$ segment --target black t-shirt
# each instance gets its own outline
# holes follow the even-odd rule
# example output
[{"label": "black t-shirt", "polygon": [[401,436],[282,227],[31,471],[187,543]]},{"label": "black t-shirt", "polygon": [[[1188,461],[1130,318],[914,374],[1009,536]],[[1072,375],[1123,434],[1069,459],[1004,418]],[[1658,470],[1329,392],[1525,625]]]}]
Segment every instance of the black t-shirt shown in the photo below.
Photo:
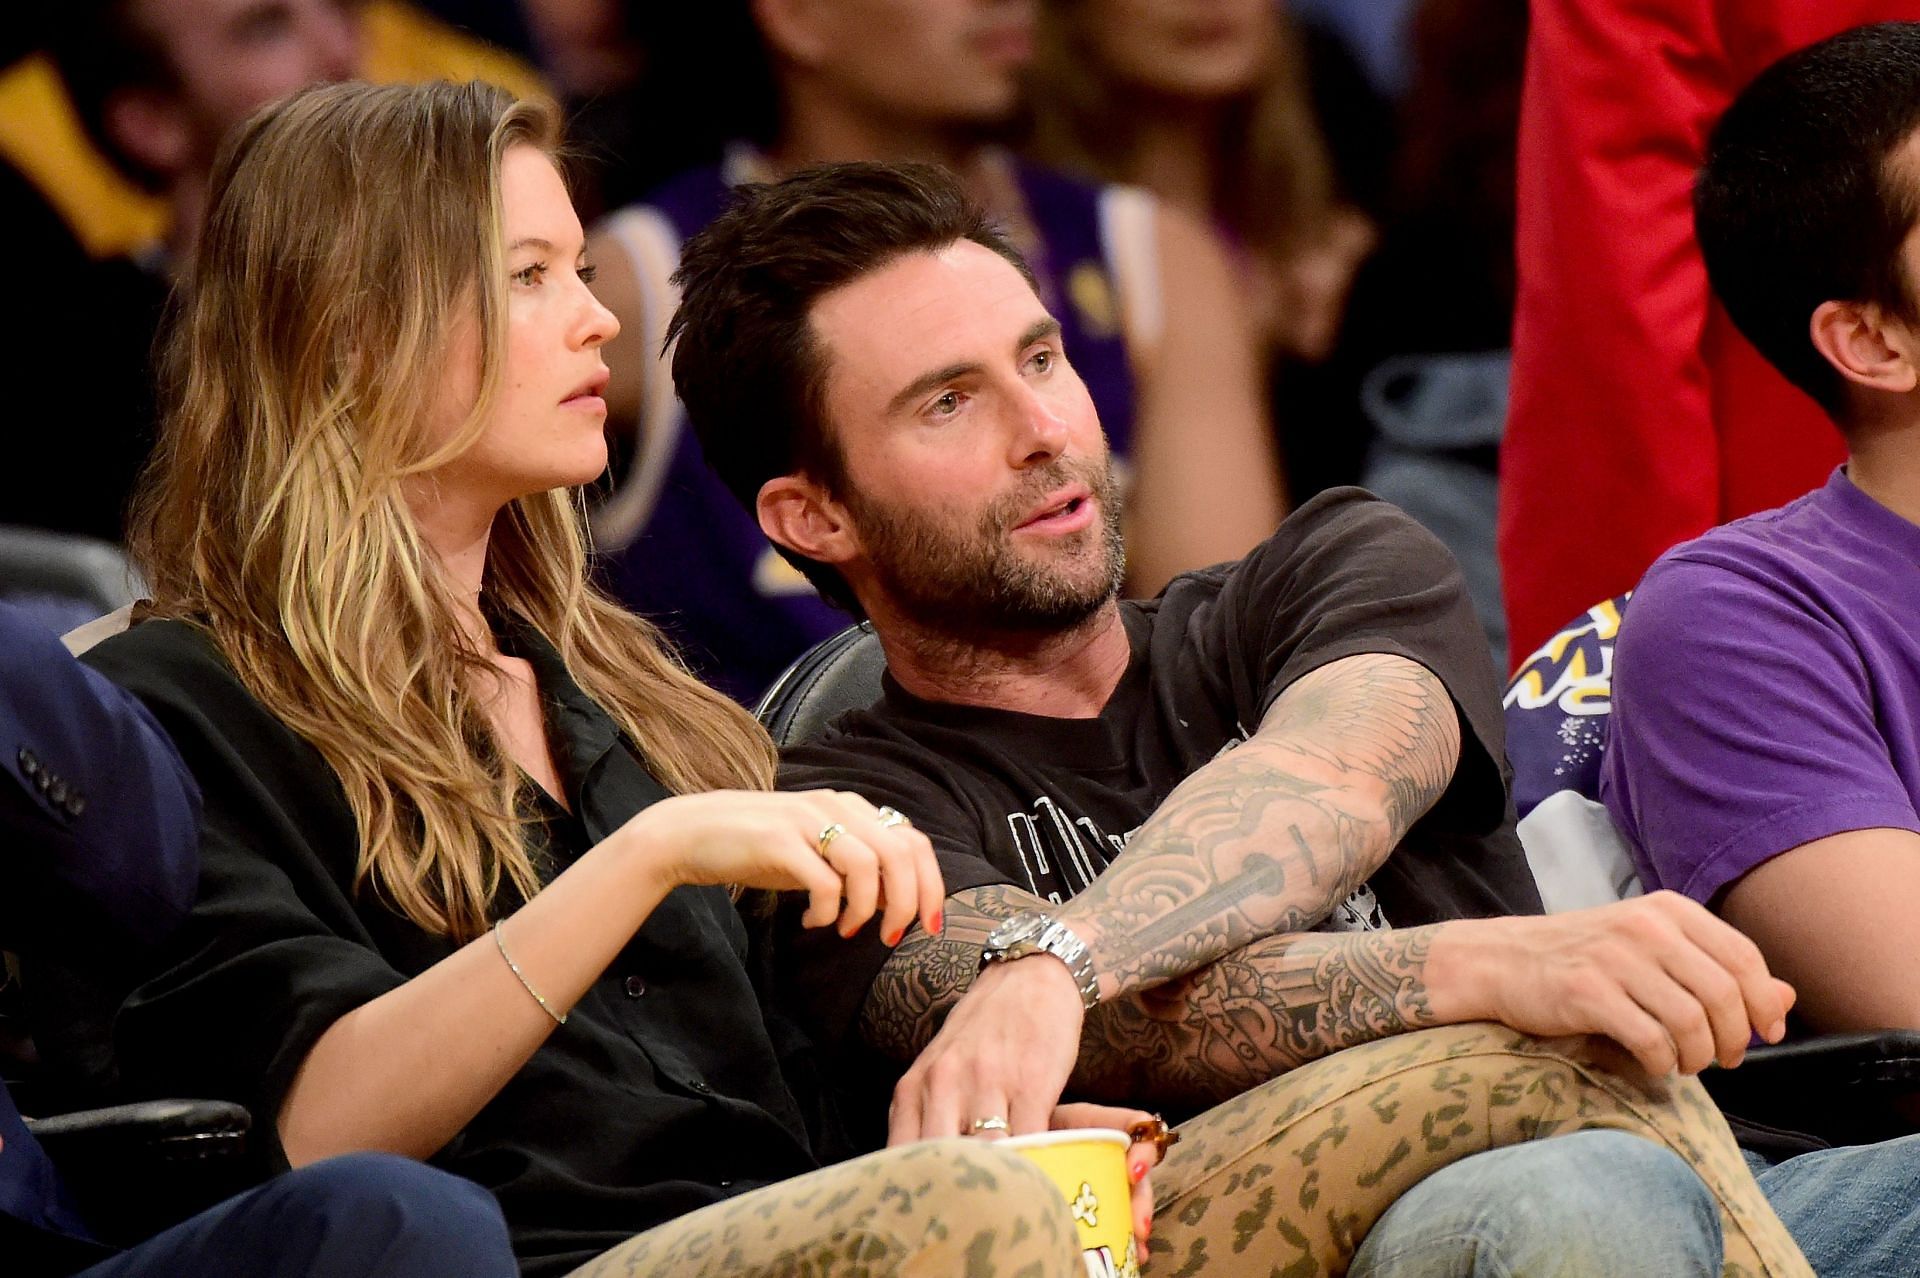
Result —
[{"label": "black t-shirt", "polygon": [[[786,752],[781,788],[842,788],[903,811],[932,841],[949,891],[1007,883],[1058,902],[1086,888],[1182,779],[1252,734],[1275,699],[1297,679],[1331,662],[1356,654],[1397,653],[1435,673],[1451,695],[1462,721],[1462,758],[1448,789],[1362,889],[1321,926],[1344,929],[1540,911],[1539,897],[1515,834],[1496,677],[1455,561],[1440,543],[1397,508],[1352,488],[1331,490],[1301,507],[1243,561],[1177,577],[1156,600],[1121,604],[1132,659],[1098,718],[1068,719],[925,701],[887,679],[880,703],[842,717],[819,740]],[[776,960],[769,965],[778,1003],[793,1009],[817,1042],[861,1056],[853,1037],[868,988],[890,953],[867,928],[849,942],[797,927],[798,910],[782,909],[775,930]]]},{"label": "black t-shirt", "polygon": [[[323,1032],[341,1015],[399,985],[455,950],[454,942],[431,936],[353,884],[359,841],[341,789],[322,757],[251,697],[205,635],[180,622],[146,622],[90,651],[87,660],[141,696],[169,732],[204,792],[200,896],[188,923],[119,1014],[114,1033],[123,1080],[136,1094],[214,1096],[248,1106],[267,1172],[285,1167],[275,1120],[295,1072]],[[817,1110],[801,1080],[812,1078],[805,1043],[787,1021],[764,1014],[745,971],[746,930],[722,889],[680,887],[666,898],[571,1014],[512,1080],[432,1162],[490,1188],[499,1198],[526,1274],[561,1274],[639,1231],[738,1192],[814,1169]],[[549,800],[530,832],[556,873],[665,792],[540,636],[521,630],[502,638],[534,665],[572,815]],[[500,915],[520,904],[516,895],[497,904]]]}]

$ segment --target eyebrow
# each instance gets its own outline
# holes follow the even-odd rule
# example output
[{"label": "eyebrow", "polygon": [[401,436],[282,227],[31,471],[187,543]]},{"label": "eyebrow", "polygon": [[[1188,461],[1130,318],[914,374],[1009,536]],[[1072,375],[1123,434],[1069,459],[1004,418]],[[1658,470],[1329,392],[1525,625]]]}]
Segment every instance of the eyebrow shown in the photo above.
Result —
[{"label": "eyebrow", "polygon": [[[899,412],[916,399],[949,382],[982,371],[982,366],[976,362],[964,362],[950,365],[922,374],[893,396],[885,410],[889,415]],[[1014,346],[1015,355],[1037,342],[1060,333],[1061,327],[1057,319],[1049,315],[1033,323],[1023,332]]]},{"label": "eyebrow", "polygon": [[[507,253],[515,252],[525,248],[532,248],[543,252],[552,253],[556,251],[555,245],[546,239],[538,237],[524,237],[514,241],[507,246]],[[580,253],[585,254],[584,244]]]}]

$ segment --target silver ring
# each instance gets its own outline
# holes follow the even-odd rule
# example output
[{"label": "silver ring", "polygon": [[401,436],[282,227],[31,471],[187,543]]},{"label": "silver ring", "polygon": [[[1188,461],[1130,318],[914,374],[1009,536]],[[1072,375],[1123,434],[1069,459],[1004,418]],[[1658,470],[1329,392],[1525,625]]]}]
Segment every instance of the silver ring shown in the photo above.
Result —
[{"label": "silver ring", "polygon": [[1009,1124],[1006,1118],[999,1116],[991,1116],[973,1120],[970,1126],[970,1134],[978,1134],[991,1131],[996,1132],[1006,1132],[1009,1128]]},{"label": "silver ring", "polygon": [[826,858],[828,848],[832,841],[845,832],[846,828],[842,823],[835,821],[828,824],[821,830],[816,840],[816,847],[821,857]]},{"label": "silver ring", "polygon": [[877,813],[877,821],[880,827],[887,828],[904,825],[911,826],[911,821],[901,812],[890,806],[882,806]]}]

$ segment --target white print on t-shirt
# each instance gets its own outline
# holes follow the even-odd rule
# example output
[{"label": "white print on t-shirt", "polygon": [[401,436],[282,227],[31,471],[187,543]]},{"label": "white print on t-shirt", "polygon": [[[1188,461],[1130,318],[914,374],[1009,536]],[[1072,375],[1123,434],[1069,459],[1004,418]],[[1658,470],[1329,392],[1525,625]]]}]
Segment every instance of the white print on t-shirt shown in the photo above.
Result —
[{"label": "white print on t-shirt", "polygon": [[[1007,813],[1008,826],[1033,893],[1057,904],[1087,888],[1125,845],[1132,832],[1118,836],[1107,835],[1088,817],[1069,818],[1053,799],[1041,795],[1033,804],[1032,811]],[[1053,861],[1047,854],[1049,831],[1054,836],[1051,841],[1059,856],[1059,883],[1066,889],[1064,898],[1060,889],[1043,886],[1042,880],[1056,873]],[[1099,852],[1097,865],[1089,845]]]},{"label": "white print on t-shirt", "polygon": [[[1086,889],[1127,845],[1140,827],[1115,835],[1106,833],[1090,817],[1068,815],[1054,798],[1043,795],[1035,799],[1029,811],[1009,812],[1006,818],[1014,846],[1027,878],[1030,892],[1056,905]],[[1363,883],[1322,922],[1318,930],[1333,932],[1384,930],[1390,926],[1371,887]],[[1244,725],[1236,724],[1238,735],[1224,743],[1214,757],[1220,757],[1250,737]]]}]

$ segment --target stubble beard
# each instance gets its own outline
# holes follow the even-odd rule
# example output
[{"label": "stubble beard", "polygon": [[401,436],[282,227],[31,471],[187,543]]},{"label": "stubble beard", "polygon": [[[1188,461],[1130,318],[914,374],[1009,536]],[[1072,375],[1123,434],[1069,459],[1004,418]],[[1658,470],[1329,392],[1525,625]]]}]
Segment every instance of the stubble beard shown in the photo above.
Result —
[{"label": "stubble beard", "polygon": [[[917,511],[890,508],[854,491],[846,494],[847,505],[857,520],[876,578],[893,607],[917,626],[946,636],[990,632],[1043,633],[1069,629],[1087,620],[1118,594],[1125,568],[1120,506],[1110,465],[1104,461],[1059,461],[1030,476],[1026,484],[992,503],[970,530],[956,531]],[[1076,536],[1077,543],[1044,560],[1018,551],[1011,537],[1013,527],[1047,494],[1075,481],[1086,485],[1097,504],[1099,523]]]}]

